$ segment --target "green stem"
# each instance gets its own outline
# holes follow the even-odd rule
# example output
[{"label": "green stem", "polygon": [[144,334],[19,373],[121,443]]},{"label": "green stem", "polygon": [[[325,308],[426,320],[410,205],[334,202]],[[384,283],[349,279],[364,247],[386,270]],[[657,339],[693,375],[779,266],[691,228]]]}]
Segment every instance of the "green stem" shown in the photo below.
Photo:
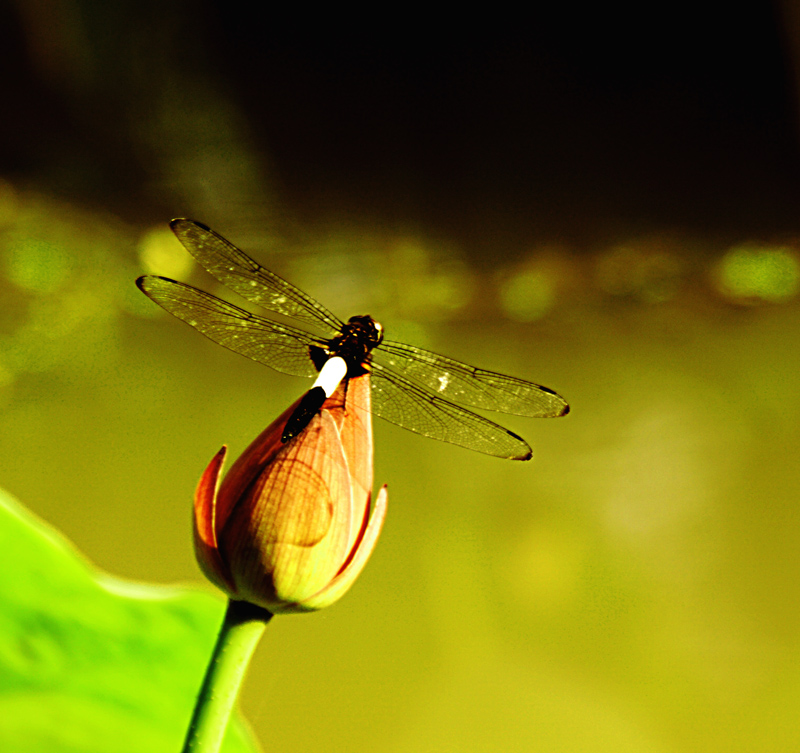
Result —
[{"label": "green stem", "polygon": [[230,716],[250,659],[265,628],[272,616],[270,612],[247,602],[229,600],[225,616],[196,704],[182,753],[219,753]]}]

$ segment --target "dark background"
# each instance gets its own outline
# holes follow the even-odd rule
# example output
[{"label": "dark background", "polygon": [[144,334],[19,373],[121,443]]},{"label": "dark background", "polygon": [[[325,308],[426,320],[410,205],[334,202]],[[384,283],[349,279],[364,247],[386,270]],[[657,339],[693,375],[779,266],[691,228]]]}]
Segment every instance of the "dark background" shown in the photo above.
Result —
[{"label": "dark background", "polygon": [[322,18],[233,3],[114,3],[100,7],[79,3],[19,3],[5,6],[3,25],[3,98],[9,114],[2,122],[2,166],[7,175],[37,179],[59,194],[88,201],[113,201],[126,218],[159,217],[174,204],[151,186],[166,159],[131,126],[160,108],[203,105],[197,79],[210,81],[244,113],[259,159],[275,172],[285,209],[302,222],[319,222],[325,215],[349,212],[390,224],[414,222],[430,233],[451,237],[474,255],[490,255],[499,237],[520,244],[545,235],[587,245],[601,233],[656,224],[679,225],[702,231],[778,233],[793,230],[798,184],[797,126],[789,40],[778,7],[757,1],[729,8],[707,3],[673,3],[646,7],[638,15],[621,8],[532,8],[524,16],[498,10],[448,19],[409,9],[382,19],[336,13]]}]

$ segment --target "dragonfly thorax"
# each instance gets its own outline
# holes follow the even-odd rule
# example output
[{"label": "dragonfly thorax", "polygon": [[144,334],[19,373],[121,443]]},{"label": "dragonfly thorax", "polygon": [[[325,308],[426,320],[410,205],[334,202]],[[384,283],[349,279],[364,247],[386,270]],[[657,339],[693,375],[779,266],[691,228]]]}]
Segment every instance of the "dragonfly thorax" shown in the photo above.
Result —
[{"label": "dragonfly thorax", "polygon": [[371,358],[370,354],[373,349],[380,344],[383,338],[383,326],[368,315],[351,317],[342,328],[341,333],[330,340],[323,346],[317,347],[313,346],[309,349],[311,358],[319,372],[330,357],[339,356],[347,363],[348,369],[347,376],[351,378],[366,373],[369,369],[368,364]]}]

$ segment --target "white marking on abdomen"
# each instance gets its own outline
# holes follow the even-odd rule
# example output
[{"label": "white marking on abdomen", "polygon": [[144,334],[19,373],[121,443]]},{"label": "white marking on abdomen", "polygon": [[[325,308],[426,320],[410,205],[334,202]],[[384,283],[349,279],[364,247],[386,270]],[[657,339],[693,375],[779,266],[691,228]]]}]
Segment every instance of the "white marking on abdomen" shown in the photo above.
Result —
[{"label": "white marking on abdomen", "polygon": [[327,398],[331,396],[347,373],[347,365],[343,358],[336,356],[330,358],[326,361],[315,382],[311,388],[322,387]]}]

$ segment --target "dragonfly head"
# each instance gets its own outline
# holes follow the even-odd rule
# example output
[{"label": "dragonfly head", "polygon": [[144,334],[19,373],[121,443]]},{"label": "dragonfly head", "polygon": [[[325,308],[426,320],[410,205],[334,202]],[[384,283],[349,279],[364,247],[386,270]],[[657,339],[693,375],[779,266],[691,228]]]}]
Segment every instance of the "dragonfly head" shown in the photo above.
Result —
[{"label": "dragonfly head", "polygon": [[384,332],[381,324],[368,315],[350,317],[348,324],[352,331],[357,331],[362,341],[366,346],[368,350],[371,350],[382,342]]}]

